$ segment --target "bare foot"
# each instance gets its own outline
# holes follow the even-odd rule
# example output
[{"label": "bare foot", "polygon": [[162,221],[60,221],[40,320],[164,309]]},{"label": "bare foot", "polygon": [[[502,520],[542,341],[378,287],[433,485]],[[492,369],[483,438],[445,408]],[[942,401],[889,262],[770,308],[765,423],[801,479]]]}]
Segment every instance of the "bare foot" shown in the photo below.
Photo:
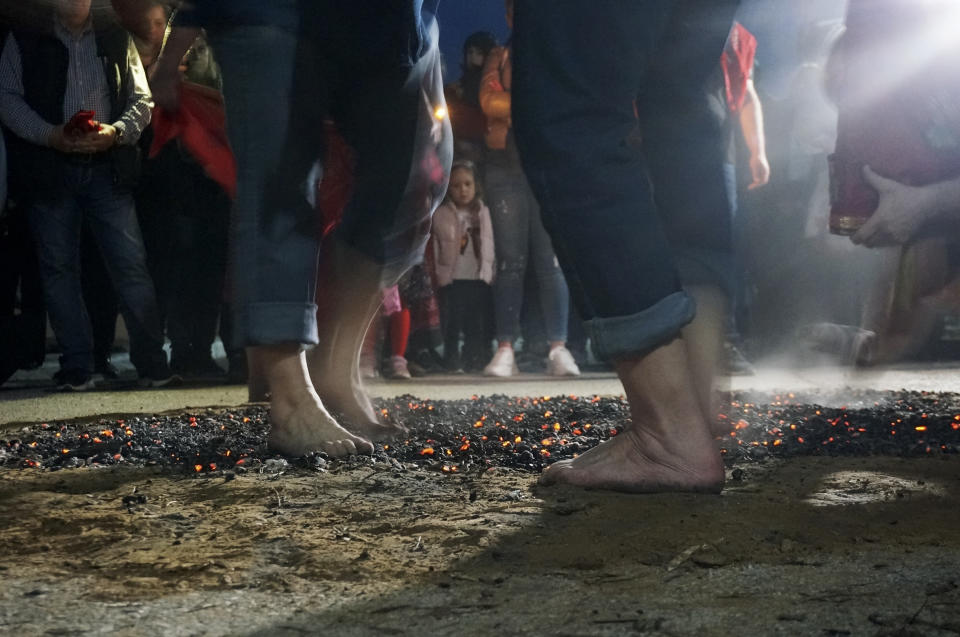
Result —
[{"label": "bare foot", "polygon": [[636,427],[603,443],[574,459],[557,462],[545,471],[539,482],[544,485],[565,484],[579,487],[611,490],[635,493],[688,492],[720,493],[724,482],[724,469],[719,455],[712,444],[678,454],[670,451],[654,437],[639,432]]},{"label": "bare foot", "polygon": [[698,400],[684,342],[678,338],[645,355],[621,359],[615,365],[630,405],[632,423],[625,431],[575,459],[554,464],[542,476],[541,483],[545,485],[562,483],[577,486],[640,493],[671,491],[720,492],[724,479],[723,465]]},{"label": "bare foot", "polygon": [[[380,422],[370,399],[359,380],[359,371],[355,374],[355,378],[351,379],[324,372],[315,372],[311,369],[311,376],[316,390],[323,402],[330,410],[343,415],[344,425],[347,429],[372,440],[381,440],[390,439],[406,433],[407,429],[401,425]],[[330,379],[334,382],[324,382]]]},{"label": "bare foot", "polygon": [[287,343],[277,345],[249,347],[247,351],[251,370],[260,370],[263,378],[267,380],[271,396],[271,429],[268,435],[268,445],[271,449],[292,456],[299,456],[315,452],[324,452],[333,457],[339,457],[359,453],[372,453],[373,445],[368,441],[349,432],[340,426],[326,409],[312,386],[308,373],[305,356],[299,344]]},{"label": "bare foot", "polygon": [[283,400],[274,400],[271,404],[271,427],[268,437],[268,446],[273,450],[291,456],[300,456],[316,452],[324,452],[333,457],[339,457],[361,453],[369,454],[373,452],[373,445],[368,441],[351,433],[339,425],[324,407],[319,398],[310,388],[305,388],[298,402]]}]

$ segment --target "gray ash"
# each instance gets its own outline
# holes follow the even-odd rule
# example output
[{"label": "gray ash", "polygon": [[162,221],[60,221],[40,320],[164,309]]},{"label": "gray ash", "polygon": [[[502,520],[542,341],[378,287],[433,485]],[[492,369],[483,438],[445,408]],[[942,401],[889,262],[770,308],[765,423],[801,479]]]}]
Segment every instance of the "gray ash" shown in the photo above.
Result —
[{"label": "gray ash", "polygon": [[[478,397],[456,401],[433,401],[407,396],[375,401],[384,421],[401,422],[410,429],[405,438],[378,444],[373,458],[355,457],[335,463],[321,454],[296,459],[295,464],[306,469],[384,463],[398,467],[411,464],[448,473],[462,473],[496,466],[538,472],[551,463],[580,453],[621,432],[630,417],[627,405],[621,398],[564,396],[513,398],[502,396]],[[863,392],[852,394],[848,406],[824,407],[789,395],[732,396],[729,410],[718,417],[731,431],[720,439],[724,455],[729,464],[805,455],[883,455],[906,456],[960,453],[960,397],[956,394]],[[270,420],[266,408],[256,406],[243,409],[177,415],[135,416],[119,420],[40,424],[20,429],[15,436],[0,441],[0,466],[56,469],[104,465],[165,466],[193,473],[249,470],[285,466],[264,445]]]}]

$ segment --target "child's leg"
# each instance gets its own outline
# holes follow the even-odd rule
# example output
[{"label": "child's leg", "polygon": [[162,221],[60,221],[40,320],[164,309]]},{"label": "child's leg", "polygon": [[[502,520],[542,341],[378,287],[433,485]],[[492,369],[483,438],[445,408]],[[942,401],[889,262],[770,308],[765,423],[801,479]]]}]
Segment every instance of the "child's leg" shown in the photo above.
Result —
[{"label": "child's leg", "polygon": [[401,357],[405,357],[409,337],[411,321],[411,315],[408,308],[404,307],[399,311],[392,314],[389,318],[389,328],[391,352],[392,356]]},{"label": "child's leg", "polygon": [[486,336],[485,314],[488,310],[487,303],[489,292],[489,286],[482,281],[463,281],[464,291],[463,299],[464,317],[463,331],[464,335],[464,365],[468,368],[482,368],[490,355],[489,340],[484,347]]}]

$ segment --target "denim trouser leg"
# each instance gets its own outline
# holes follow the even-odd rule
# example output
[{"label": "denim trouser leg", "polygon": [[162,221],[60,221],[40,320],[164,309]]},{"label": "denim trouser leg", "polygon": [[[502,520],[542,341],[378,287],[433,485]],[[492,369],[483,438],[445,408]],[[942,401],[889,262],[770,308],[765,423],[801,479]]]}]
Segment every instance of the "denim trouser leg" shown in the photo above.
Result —
[{"label": "denim trouser leg", "polygon": [[[558,0],[548,3],[519,0],[515,14],[512,120],[527,177],[542,206],[544,222],[598,356],[608,358],[642,355],[676,337],[695,312],[691,298],[682,291],[664,223],[655,203],[643,153],[625,142],[637,125],[633,101],[646,90],[657,94],[656,108],[681,131],[684,120],[701,121],[698,100],[708,75],[716,68],[737,2],[658,0],[639,2],[599,0],[588,7],[575,0]],[[712,142],[698,131],[687,133],[683,139],[708,145]],[[697,175],[688,176],[687,190],[698,188]],[[660,73],[660,67],[669,67],[672,73]]]},{"label": "denim trouser leg", "polygon": [[317,342],[315,292],[319,245],[314,212],[306,201],[304,184],[312,164],[322,151],[322,119],[321,78],[316,65],[316,57],[304,39],[285,29],[266,26],[239,26],[211,32],[211,41],[222,69],[229,136],[237,164],[237,192],[232,211],[230,234],[230,277],[238,345],[308,344]]},{"label": "denim trouser leg", "polygon": [[60,196],[34,201],[29,210],[29,220],[37,251],[45,303],[53,331],[61,350],[60,363],[62,369],[93,372],[93,340],[90,321],[83,298],[80,275],[80,255],[79,251],[82,225],[82,211],[77,201],[70,193],[64,192]]},{"label": "denim trouser leg", "polygon": [[79,252],[82,222],[86,219],[120,301],[121,308],[130,336],[131,360],[142,375],[162,371],[166,365],[153,285],[146,268],[145,255],[131,193],[115,188],[110,162],[99,161],[92,164],[67,166],[64,170],[64,189],[55,196],[35,201],[30,210],[31,225],[38,248],[45,298],[52,325],[62,350],[61,365],[63,369],[92,370],[93,340],[89,316],[82,295]]},{"label": "denim trouser leg", "polygon": [[113,184],[112,168],[108,163],[94,168],[94,178],[79,196],[92,235],[102,255],[104,264],[116,291],[124,321],[130,336],[130,360],[142,376],[165,373],[167,363],[154,286],[146,264],[146,253],[137,219],[133,197],[131,191],[119,189]]},{"label": "denim trouser leg", "polygon": [[[231,225],[231,278],[236,316],[236,337],[239,345],[318,342],[315,297],[319,248],[316,215],[305,199],[305,181],[323,148],[323,118],[330,115],[356,154],[354,194],[346,208],[336,237],[383,267],[383,282],[390,286],[423,255],[433,210],[443,197],[452,154],[449,122],[434,119],[435,109],[444,106],[435,23],[405,33],[405,24],[383,26],[349,18],[353,11],[366,12],[365,3],[340,3],[330,13],[343,22],[319,25],[330,30],[315,38],[274,27],[240,26],[213,32],[211,40],[222,67],[229,134],[238,166],[238,190]],[[397,30],[402,51],[378,41],[367,48],[356,45],[371,38],[368,29]],[[419,41],[422,33],[430,33],[432,45]],[[412,60],[407,47],[415,44],[418,57]],[[409,18],[418,4],[410,3]],[[329,10],[335,5],[318,3]]]},{"label": "denim trouser leg", "polygon": [[538,292],[548,340],[566,340],[566,330],[568,295],[567,287],[553,251],[549,236],[543,227],[538,207],[520,168],[510,163],[491,162],[485,169],[485,188],[493,227],[497,269],[493,287],[496,334],[498,341],[513,342],[519,331],[519,319],[524,300],[524,279],[528,265],[534,266],[539,286]]},{"label": "denim trouser leg", "polygon": [[527,184],[525,189],[533,212],[530,218],[530,259],[538,285],[538,293],[547,341],[551,343],[567,340],[570,297],[568,287],[554,251],[551,239],[544,227],[539,207],[530,188]]}]

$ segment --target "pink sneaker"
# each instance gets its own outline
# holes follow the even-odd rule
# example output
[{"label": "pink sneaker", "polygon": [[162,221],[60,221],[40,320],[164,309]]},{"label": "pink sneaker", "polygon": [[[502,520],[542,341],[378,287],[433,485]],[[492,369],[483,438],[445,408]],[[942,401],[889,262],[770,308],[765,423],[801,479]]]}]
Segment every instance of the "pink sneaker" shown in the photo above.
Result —
[{"label": "pink sneaker", "polygon": [[404,356],[392,356],[390,360],[390,378],[395,379],[411,379],[411,374],[408,368],[407,361]]}]

